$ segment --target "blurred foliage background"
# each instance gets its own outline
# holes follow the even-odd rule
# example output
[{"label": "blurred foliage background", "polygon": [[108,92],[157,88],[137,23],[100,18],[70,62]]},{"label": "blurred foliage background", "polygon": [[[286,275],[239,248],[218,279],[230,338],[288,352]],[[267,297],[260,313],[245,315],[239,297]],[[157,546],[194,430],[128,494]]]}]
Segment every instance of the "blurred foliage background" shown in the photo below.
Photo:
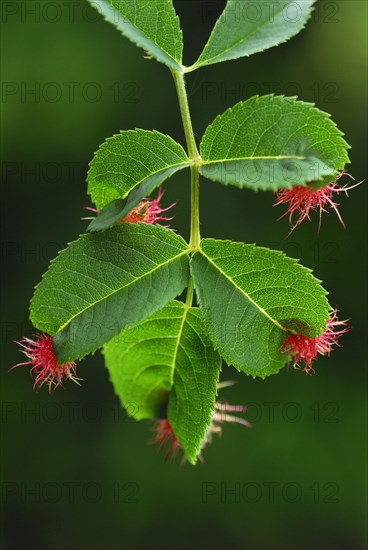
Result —
[{"label": "blurred foliage background", "polygon": [[[3,295],[1,328],[2,536],[4,548],[28,550],[200,549],[223,550],[358,550],[366,548],[365,460],[367,439],[365,395],[366,319],[366,209],[364,185],[351,192],[350,198],[341,197],[341,213],[348,226],[345,232],[334,214],[325,217],[317,238],[317,222],[303,225],[286,241],[287,221],[275,222],[281,211],[272,208],[273,195],[239,190],[204,180],[201,185],[202,235],[268,245],[283,250],[314,270],[329,291],[331,304],[339,306],[341,318],[351,318],[352,330],[331,357],[319,360],[313,378],[291,369],[263,381],[237,375],[234,370],[224,366],[223,379],[240,379],[237,386],[223,390],[222,399],[248,405],[253,430],[229,425],[205,452],[206,465],[180,467],[169,463],[147,443],[151,436],[148,424],[131,422],[120,408],[99,353],[81,362],[82,388],[70,383],[50,396],[45,389],[35,394],[27,369],[6,370],[21,358],[12,341],[33,333],[28,318],[28,303],[35,285],[56,253],[85,230],[82,207],[89,204],[85,181],[88,163],[101,142],[121,129],[138,127],[162,131],[185,143],[170,71],[154,61],[144,59],[142,52],[101,19],[83,0],[33,1],[4,1],[2,7],[2,143],[1,164],[3,185],[2,224]],[[360,0],[320,1],[307,28],[290,42],[250,58],[215,65],[189,75],[187,80],[195,131],[199,137],[215,116],[231,105],[257,93],[293,94],[329,112],[352,146],[350,173],[359,181],[365,177],[367,108],[366,3]],[[186,65],[195,61],[226,1],[222,0],[174,0],[184,31]],[[165,204],[178,200],[173,225],[184,237],[188,235],[189,207],[189,174],[178,173],[166,185]]]}]

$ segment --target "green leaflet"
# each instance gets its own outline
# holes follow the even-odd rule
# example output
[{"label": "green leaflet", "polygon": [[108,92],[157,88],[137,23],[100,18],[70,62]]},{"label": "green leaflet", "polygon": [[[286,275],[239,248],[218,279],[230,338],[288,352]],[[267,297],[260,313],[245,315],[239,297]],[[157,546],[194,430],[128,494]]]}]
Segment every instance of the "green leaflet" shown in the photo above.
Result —
[{"label": "green leaflet", "polygon": [[320,335],[325,328],[330,308],[326,298],[326,293],[318,280],[313,277],[310,271],[280,252],[241,243],[204,239],[201,244],[201,249],[193,255],[191,266],[195,285],[202,313],[207,324],[210,335],[216,347],[228,364],[233,364],[236,368],[254,376],[265,377],[280,370],[287,362],[287,358],[278,352],[287,335],[287,330],[313,337]]},{"label": "green leaflet", "polygon": [[72,243],[53,261],[36,290],[31,303],[30,318],[35,327],[54,336],[55,352],[60,362],[81,358],[101,347],[123,328],[138,323],[181,293],[188,283],[188,251],[186,242],[173,232],[157,225],[125,223],[104,232],[84,235]]},{"label": "green leaflet", "polygon": [[107,367],[116,392],[128,413],[136,419],[157,418],[166,415],[189,461],[194,464],[200,449],[200,444],[210,423],[211,415],[213,411],[221,362],[220,356],[215,352],[204,327],[200,312],[197,308],[188,308],[181,302],[173,301],[136,326],[123,331],[103,348]]},{"label": "green leaflet", "polygon": [[279,0],[275,2],[266,2],[262,0],[228,0],[225,10],[217,22],[203,51],[196,63],[187,69],[188,72],[203,66],[220,62],[230,60],[260,52],[284,42],[301,31],[304,27],[311,14],[313,4],[315,0]]},{"label": "green leaflet", "polygon": [[117,224],[122,221],[122,220],[137,203],[134,202],[133,206],[129,209],[129,200],[119,199],[115,199],[103,208],[98,214],[91,222],[87,228],[87,231],[98,231],[105,230]]},{"label": "green leaflet", "polygon": [[124,131],[106,140],[100,147],[91,162],[87,178],[88,184],[88,192],[96,205],[97,209],[102,209],[115,199],[126,198],[132,191],[132,195],[122,207],[122,211],[125,206],[129,209],[127,213],[166,179],[178,171],[190,165],[190,162],[183,148],[171,138],[156,131],[148,131],[140,129]]},{"label": "green leaflet", "polygon": [[176,70],[182,70],[182,55],[183,45],[179,19],[174,10],[172,0],[88,0],[99,11],[107,21],[111,23],[124,35],[159,61]]},{"label": "green leaflet", "polygon": [[274,191],[279,188],[289,188],[309,182],[326,179],[326,183],[336,176],[349,160],[347,151],[349,147],[328,114],[319,110],[312,104],[281,96],[268,95],[260,97],[256,96],[244,102],[240,102],[217,117],[207,129],[200,145],[203,164],[200,168],[201,174],[212,180],[234,185],[241,188],[248,187],[254,190],[269,190]]}]

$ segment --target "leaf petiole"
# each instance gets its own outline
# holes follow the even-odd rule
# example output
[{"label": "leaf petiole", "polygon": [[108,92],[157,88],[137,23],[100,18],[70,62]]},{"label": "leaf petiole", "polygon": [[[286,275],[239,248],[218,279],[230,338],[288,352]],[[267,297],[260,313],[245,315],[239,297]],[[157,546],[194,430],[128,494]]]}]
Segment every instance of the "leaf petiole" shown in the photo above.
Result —
[{"label": "leaf petiole", "polygon": [[189,159],[194,162],[191,166],[191,225],[189,246],[193,250],[198,250],[200,245],[200,232],[199,209],[199,166],[203,163],[197,147],[194,135],[185,85],[184,74],[175,70],[171,70],[174,80],[178,98],[185,136],[187,144]]}]

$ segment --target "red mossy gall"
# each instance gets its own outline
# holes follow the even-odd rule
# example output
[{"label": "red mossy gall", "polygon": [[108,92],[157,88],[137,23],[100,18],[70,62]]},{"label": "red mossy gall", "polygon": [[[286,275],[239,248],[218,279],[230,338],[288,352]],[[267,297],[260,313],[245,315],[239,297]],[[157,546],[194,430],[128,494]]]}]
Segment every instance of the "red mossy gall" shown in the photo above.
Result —
[{"label": "red mossy gall", "polygon": [[[228,413],[241,413],[245,412],[246,408],[242,406],[216,402],[214,410],[212,414],[210,423],[201,442],[198,458],[203,464],[204,460],[202,454],[204,450],[212,441],[213,434],[221,435],[222,429],[221,423],[237,423],[248,427],[252,426],[250,422],[243,418],[238,416],[234,416]],[[166,448],[166,460],[170,459],[174,460],[179,455],[183,456],[183,449],[172,428],[167,418],[155,420],[151,429],[155,434],[150,443],[158,445],[159,449]],[[236,382],[230,381],[218,385],[219,388],[232,385]]]},{"label": "red mossy gall", "polygon": [[170,458],[175,459],[178,453],[182,448],[178,440],[175,435],[173,430],[168,420],[166,419],[159,419],[155,420],[152,426],[152,430],[155,435],[149,442],[153,444],[157,444],[159,449],[167,447],[166,454],[166,460]]},{"label": "red mossy gall", "polygon": [[317,189],[313,189],[310,185],[304,186],[296,186],[291,189],[280,189],[276,194],[276,199],[274,206],[285,204],[287,208],[286,212],[278,219],[280,220],[289,214],[289,221],[291,229],[289,234],[305,220],[311,221],[310,214],[313,211],[319,211],[319,218],[318,233],[320,229],[323,213],[328,213],[327,208],[334,209],[341,224],[345,229],[345,224],[338,210],[339,203],[334,202],[333,198],[343,192],[348,196],[348,191],[361,184],[361,182],[349,187],[348,184],[342,185],[338,183],[341,177],[346,175],[352,178],[346,171],[342,171],[337,177],[335,182],[330,182],[327,186]]},{"label": "red mossy gall", "polygon": [[161,208],[159,203],[162,197],[162,193],[160,189],[158,195],[156,199],[149,199],[147,198],[140,202],[122,221],[124,222],[135,223],[142,222],[150,224],[154,224],[160,221],[169,221],[173,218],[171,218],[161,215],[171,209],[175,204],[175,203],[166,208]]},{"label": "red mossy gall", "polygon": [[315,338],[310,338],[302,335],[294,334],[289,335],[281,346],[280,350],[283,354],[293,356],[293,364],[295,368],[304,370],[308,374],[314,373],[313,362],[319,355],[329,355],[334,345],[339,346],[338,340],[341,335],[349,331],[346,320],[339,322],[336,309],[331,315],[327,323],[326,328],[321,335]]},{"label": "red mossy gall", "polygon": [[20,345],[22,349],[20,351],[27,357],[28,361],[16,364],[11,369],[21,366],[31,366],[30,371],[31,375],[35,378],[34,389],[37,390],[47,383],[50,392],[58,386],[63,384],[63,381],[70,379],[79,385],[79,379],[76,374],[76,362],[68,362],[61,364],[58,362],[53,349],[53,337],[42,333],[34,334],[35,341],[25,337],[20,341],[15,343]]},{"label": "red mossy gall", "polygon": [[[170,221],[172,218],[165,217],[163,214],[175,206],[176,202],[167,207],[162,209],[159,203],[163,195],[163,193],[160,188],[156,199],[145,198],[122,219],[119,223],[127,222],[135,224],[141,222],[149,224],[155,224],[161,221]],[[85,207],[85,209],[94,213],[99,214],[99,211],[90,207]],[[82,220],[90,220],[95,218],[82,218]]]}]

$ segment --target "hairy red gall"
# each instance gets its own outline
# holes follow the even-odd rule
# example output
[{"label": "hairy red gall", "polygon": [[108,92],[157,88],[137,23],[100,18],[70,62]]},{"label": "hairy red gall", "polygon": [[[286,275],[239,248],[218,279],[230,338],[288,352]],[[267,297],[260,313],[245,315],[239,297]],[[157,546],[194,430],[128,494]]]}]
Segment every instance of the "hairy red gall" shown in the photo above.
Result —
[{"label": "hairy red gall", "polygon": [[24,354],[28,360],[24,362],[14,365],[10,370],[20,366],[30,366],[30,373],[35,378],[34,389],[38,391],[44,384],[48,385],[50,392],[63,384],[64,380],[71,380],[78,384],[81,379],[77,377],[76,370],[76,363],[73,361],[60,364],[57,359],[53,349],[53,337],[42,333],[34,334],[35,341],[25,337],[17,343],[21,346],[20,352]]},{"label": "hairy red gall", "polygon": [[340,204],[334,201],[334,197],[344,192],[348,197],[348,191],[358,186],[361,182],[351,186],[338,184],[338,182],[343,176],[348,175],[344,169],[337,177],[335,182],[331,182],[326,186],[314,190],[310,185],[304,186],[295,186],[291,189],[280,189],[276,194],[276,200],[273,206],[286,205],[288,210],[277,220],[280,220],[289,214],[290,231],[289,235],[305,220],[311,221],[310,215],[313,210],[319,212],[319,216],[318,233],[320,230],[323,213],[328,213],[328,208],[334,210],[342,226],[345,228],[345,224],[338,209]]},{"label": "hairy red gall", "polygon": [[326,328],[321,335],[313,339],[303,335],[293,334],[289,335],[281,346],[280,350],[283,354],[293,356],[293,364],[296,369],[301,369],[308,374],[314,374],[313,363],[319,355],[325,355],[329,356],[332,350],[335,345],[339,346],[338,338],[349,331],[346,320],[340,321],[337,316],[336,309],[331,315],[327,322]]}]

